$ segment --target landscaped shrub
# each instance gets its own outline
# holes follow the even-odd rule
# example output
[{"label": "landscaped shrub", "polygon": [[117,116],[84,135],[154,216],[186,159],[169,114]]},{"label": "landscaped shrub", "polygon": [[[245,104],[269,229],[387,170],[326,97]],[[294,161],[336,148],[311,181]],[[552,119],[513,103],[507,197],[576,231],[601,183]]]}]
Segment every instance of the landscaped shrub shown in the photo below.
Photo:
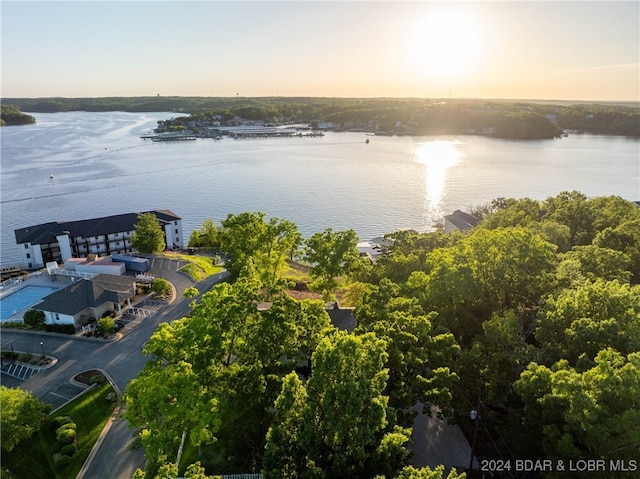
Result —
[{"label": "landscaped shrub", "polygon": [[162,278],[155,278],[152,283],[152,290],[157,294],[161,296],[169,295],[171,292],[171,287],[170,283],[166,280]]},{"label": "landscaped shrub", "polygon": [[51,420],[51,424],[53,427],[53,429],[56,429],[66,424],[73,423],[72,419],[67,416],[57,416]]},{"label": "landscaped shrub", "polygon": [[77,448],[75,444],[66,444],[68,445],[63,446],[60,452],[62,455],[70,457],[74,455],[77,451]]},{"label": "landscaped shrub", "polygon": [[77,430],[77,426],[76,423],[72,422],[68,422],[60,426],[59,429],[68,429]]},{"label": "landscaped shrub", "polygon": [[115,320],[111,317],[104,317],[99,319],[97,323],[97,330],[103,334],[109,334],[114,332],[115,326]]},{"label": "landscaped shrub", "polygon": [[111,403],[117,401],[117,395],[113,392],[109,392],[105,397],[106,400]]},{"label": "landscaped shrub", "polygon": [[45,331],[49,332],[53,332],[65,334],[75,334],[75,326],[71,324],[55,324],[51,325],[47,323],[44,327]]},{"label": "landscaped shrub", "polygon": [[61,455],[55,460],[54,464],[57,470],[58,469],[63,469],[67,467],[70,463],[71,462],[71,458],[70,457],[65,455]]},{"label": "landscaped shrub", "polygon": [[91,385],[95,384],[100,385],[104,383],[106,381],[105,380],[104,376],[100,375],[95,375],[97,376],[92,376],[89,381],[89,382]]},{"label": "landscaped shrub", "polygon": [[56,440],[63,444],[70,444],[75,440],[76,436],[76,432],[74,429],[66,428],[61,427],[56,430]]},{"label": "landscaped shrub", "polygon": [[31,361],[33,358],[33,354],[31,353],[23,353],[18,356],[18,361],[21,362],[27,363]]},{"label": "landscaped shrub", "polygon": [[0,322],[0,327],[5,328],[12,328],[23,329],[25,328],[25,324],[21,321],[5,321],[1,323]]}]

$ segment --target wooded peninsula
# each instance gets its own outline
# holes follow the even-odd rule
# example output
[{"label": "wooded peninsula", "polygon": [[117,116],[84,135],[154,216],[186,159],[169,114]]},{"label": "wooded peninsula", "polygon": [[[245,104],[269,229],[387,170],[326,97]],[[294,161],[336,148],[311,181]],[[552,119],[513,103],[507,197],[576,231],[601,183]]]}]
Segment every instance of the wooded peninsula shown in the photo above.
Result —
[{"label": "wooded peninsula", "polygon": [[9,126],[18,125],[33,124],[36,122],[35,117],[23,113],[16,107],[8,105],[3,104],[0,108],[0,126]]},{"label": "wooded peninsula", "polygon": [[640,137],[640,107],[634,103],[582,103],[576,102],[457,99],[381,98],[322,98],[318,97],[300,98],[276,97],[158,97],[55,98],[18,98],[2,99],[2,104],[33,113],[47,113],[73,111],[171,112],[185,114],[191,117],[167,119],[179,127],[183,121],[220,118],[227,119],[235,117],[269,123],[309,123],[313,126],[322,123],[332,123],[335,129],[373,131],[399,135],[472,134],[515,139],[541,139],[559,137],[567,130],[596,134]]}]

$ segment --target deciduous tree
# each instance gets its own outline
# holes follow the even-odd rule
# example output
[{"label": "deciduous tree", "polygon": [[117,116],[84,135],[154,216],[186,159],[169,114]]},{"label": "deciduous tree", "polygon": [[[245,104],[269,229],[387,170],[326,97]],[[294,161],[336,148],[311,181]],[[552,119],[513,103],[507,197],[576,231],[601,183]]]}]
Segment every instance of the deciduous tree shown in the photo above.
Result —
[{"label": "deciduous tree", "polygon": [[575,246],[563,256],[563,260],[576,261],[580,264],[580,273],[587,279],[593,281],[599,278],[610,281],[613,280],[619,280],[625,282],[629,281],[631,274],[631,260],[628,255],[620,251],[608,248],[605,248],[594,245],[587,245],[583,246]]},{"label": "deciduous tree", "polygon": [[284,380],[282,393],[276,402],[276,419],[268,434],[265,458],[265,472],[267,477],[285,477],[333,478],[374,477],[373,464],[393,464],[395,470],[402,466],[396,462],[406,459],[405,443],[409,441],[409,431],[399,428],[388,430],[387,398],[383,393],[387,379],[385,343],[370,333],[359,336],[338,333],[322,340],[312,358],[313,368],[311,377],[305,385],[292,373]]},{"label": "deciduous tree", "polygon": [[[593,367],[582,372],[570,367],[565,359],[557,363],[551,369],[534,363],[529,365],[515,385],[525,404],[525,424],[530,430],[533,438],[541,434],[545,455],[550,458],[573,459],[586,459],[603,458],[607,460],[621,459],[626,460],[636,459],[640,442],[640,430],[637,426],[640,422],[640,353],[635,352],[625,356],[609,347],[597,353]],[[611,470],[604,477],[610,477]],[[634,472],[626,477],[633,477]]]},{"label": "deciduous tree", "polygon": [[135,226],[135,230],[132,236],[131,241],[133,248],[142,253],[151,254],[157,253],[163,250],[166,244],[164,234],[156,216],[152,213],[145,213],[138,216],[138,222]]},{"label": "deciduous tree", "polygon": [[29,438],[39,429],[46,418],[49,411],[51,409],[49,405],[42,403],[31,393],[18,388],[10,388],[0,385],[0,428],[1,446],[6,452],[11,452],[18,443]]},{"label": "deciduous tree", "polygon": [[545,212],[543,219],[548,220],[552,220],[570,227],[570,242],[572,246],[590,244],[596,232],[594,226],[594,214],[586,195],[577,191],[564,191],[554,197],[550,197],[546,199],[543,205]]},{"label": "deciduous tree", "polygon": [[[432,321],[438,313],[425,314],[416,298],[399,296],[399,288],[393,288],[385,279],[379,287],[373,287],[371,293],[366,295],[356,312],[359,323],[355,333],[373,332],[387,343],[389,377],[385,394],[389,396],[389,405],[397,411],[400,424],[408,428],[418,411],[415,407],[423,404],[429,412],[431,405],[435,405],[446,414],[450,414],[451,396],[452,389],[458,378],[455,369],[456,360],[460,354],[460,348],[452,334],[447,332],[436,333],[432,326]],[[381,289],[389,287],[386,294]]]},{"label": "deciduous tree", "polygon": [[45,321],[45,316],[44,312],[32,309],[30,309],[24,313],[23,320],[25,325],[27,325],[36,329],[43,329]]},{"label": "deciduous tree", "polygon": [[194,230],[190,237],[188,245],[191,247],[201,247],[213,249],[217,251],[220,247],[220,228],[218,227],[213,219],[206,219],[201,226],[199,230]]},{"label": "deciduous tree", "polygon": [[580,357],[591,362],[602,348],[612,347],[624,355],[640,350],[640,286],[632,286],[614,281],[610,282],[599,280],[592,283],[587,282],[575,290],[566,290],[555,298],[548,299],[539,312],[536,338],[540,344],[547,364],[566,358],[572,366]]},{"label": "deciduous tree", "polygon": [[[632,282],[636,283],[640,283],[640,219],[636,219],[620,223],[617,227],[608,227],[599,232],[594,239],[593,244],[603,248],[609,248],[626,254],[630,260],[629,269],[632,274]],[[640,208],[633,206],[637,210],[640,212]]]},{"label": "deciduous tree", "polygon": [[[394,476],[394,479],[464,479],[467,477],[465,473],[458,474],[455,468],[454,468],[445,476],[444,466],[440,465],[433,469],[427,466],[419,469],[412,466],[406,466],[398,475]],[[383,478],[375,478],[379,479]]]},{"label": "deciduous tree", "polygon": [[306,241],[305,260],[311,264],[309,271],[313,281],[310,285],[312,289],[322,292],[324,300],[328,300],[332,298],[336,289],[342,280],[364,266],[364,261],[361,257],[357,248],[358,238],[353,230],[334,232],[330,227],[321,233],[315,233]]},{"label": "deciduous tree", "polygon": [[253,269],[265,286],[272,287],[276,284],[286,266],[286,260],[292,257],[303,240],[296,225],[290,221],[273,218],[266,222],[264,213],[259,212],[251,213],[246,212],[238,215],[229,215],[222,223],[223,229],[220,235],[221,239],[221,248],[230,255],[230,259],[226,261],[226,267],[236,278],[251,264]]}]

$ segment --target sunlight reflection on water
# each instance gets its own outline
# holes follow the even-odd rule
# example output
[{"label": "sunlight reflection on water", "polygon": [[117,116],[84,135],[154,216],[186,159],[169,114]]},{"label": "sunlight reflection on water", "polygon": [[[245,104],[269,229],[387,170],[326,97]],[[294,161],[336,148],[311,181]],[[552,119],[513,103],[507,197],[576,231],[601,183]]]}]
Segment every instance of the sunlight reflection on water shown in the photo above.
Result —
[{"label": "sunlight reflection on water", "polygon": [[459,164],[462,157],[462,152],[458,149],[459,141],[455,140],[450,141],[446,140],[437,140],[423,142],[415,148],[414,153],[416,162],[424,166],[424,178],[425,192],[424,197],[425,213],[425,220],[428,218],[439,218],[445,214],[442,203],[448,171],[452,167]]}]

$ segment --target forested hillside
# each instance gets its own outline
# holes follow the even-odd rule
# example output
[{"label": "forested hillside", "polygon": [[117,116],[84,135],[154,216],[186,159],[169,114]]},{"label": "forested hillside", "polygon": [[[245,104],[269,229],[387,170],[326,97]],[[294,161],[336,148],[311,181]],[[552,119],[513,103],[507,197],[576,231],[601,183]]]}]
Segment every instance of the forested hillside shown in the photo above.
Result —
[{"label": "forested hillside", "polygon": [[329,122],[344,128],[357,128],[396,134],[478,134],[504,138],[525,139],[555,138],[564,130],[575,130],[597,134],[640,136],[640,107],[619,104],[581,104],[573,105],[555,102],[522,102],[502,100],[387,98],[298,98],[276,97],[253,98],[243,97],[220,98],[204,97],[157,97],[62,98],[22,98],[2,99],[3,103],[10,103],[28,112],[94,111],[166,112],[187,113],[197,120],[209,117],[240,118],[270,122]]},{"label": "forested hillside", "polygon": [[[237,472],[263,471],[265,478],[440,478],[443,472],[409,467],[412,419],[419,403],[434,414],[440,413],[469,433],[474,428],[468,412],[478,406],[480,420],[475,452],[480,458],[512,461],[525,459],[633,461],[638,458],[640,439],[640,238],[640,207],[616,196],[588,198],[579,192],[563,192],[544,201],[499,198],[484,208],[480,225],[467,233],[420,233],[404,231],[391,234],[389,250],[373,264],[357,255],[355,234],[327,230],[304,242],[294,223],[256,213],[231,214],[217,226],[210,220],[205,226],[212,244],[231,254],[232,283],[219,285],[192,304],[190,316],[160,326],[145,347],[151,359],[126,391],[127,418],[138,429],[150,464],[146,474],[139,470],[135,477],[141,478],[174,471],[179,449],[181,474],[190,463],[189,474]],[[291,256],[313,264],[308,287],[331,299],[337,292],[355,305],[356,328],[351,333],[332,326],[323,301],[291,298],[285,272]],[[609,470],[587,477],[612,477]],[[634,477],[635,471],[626,471],[614,477]]]}]

